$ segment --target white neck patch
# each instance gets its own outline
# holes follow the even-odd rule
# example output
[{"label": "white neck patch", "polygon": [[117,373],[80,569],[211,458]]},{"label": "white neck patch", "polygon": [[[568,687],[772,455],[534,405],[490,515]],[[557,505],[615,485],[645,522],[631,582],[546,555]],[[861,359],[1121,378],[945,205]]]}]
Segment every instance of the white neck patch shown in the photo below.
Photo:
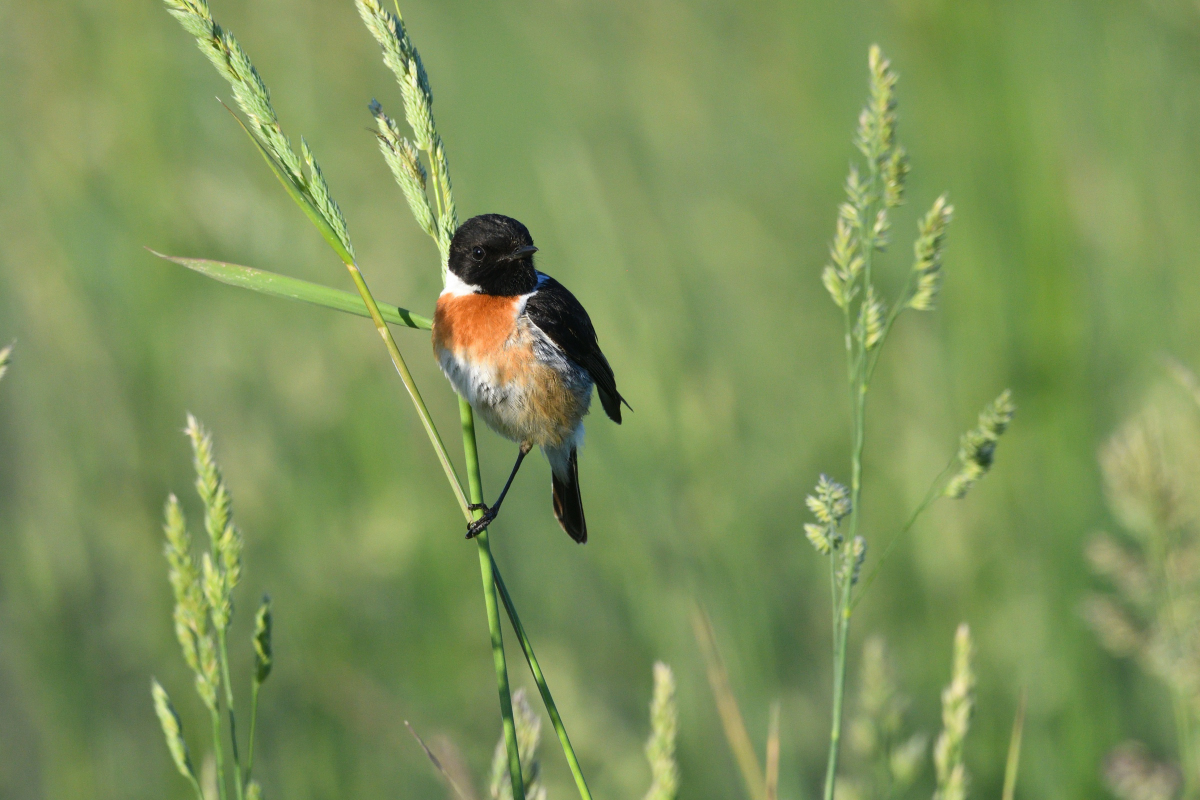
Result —
[{"label": "white neck patch", "polygon": [[448,271],[444,288],[441,295],[462,296],[480,293],[481,290],[479,286],[468,284],[453,272]]}]

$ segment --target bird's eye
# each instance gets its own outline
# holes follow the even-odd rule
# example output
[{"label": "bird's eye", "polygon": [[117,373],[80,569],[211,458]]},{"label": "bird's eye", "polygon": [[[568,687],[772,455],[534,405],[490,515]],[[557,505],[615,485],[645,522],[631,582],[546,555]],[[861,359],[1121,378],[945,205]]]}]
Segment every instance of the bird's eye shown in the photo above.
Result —
[{"label": "bird's eye", "polygon": [[472,258],[477,261],[482,261],[485,255],[485,251],[483,247],[479,246],[476,246],[472,249],[471,254]]}]

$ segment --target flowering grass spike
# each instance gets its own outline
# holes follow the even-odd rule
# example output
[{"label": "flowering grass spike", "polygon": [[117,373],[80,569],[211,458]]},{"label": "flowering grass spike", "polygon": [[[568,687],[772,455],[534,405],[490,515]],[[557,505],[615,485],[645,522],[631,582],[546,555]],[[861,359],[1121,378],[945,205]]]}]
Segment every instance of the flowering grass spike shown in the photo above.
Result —
[{"label": "flowering grass spike", "polygon": [[960,470],[948,483],[945,490],[946,496],[957,499],[964,497],[974,484],[991,469],[998,440],[1007,429],[1016,411],[1009,390],[1005,390],[980,413],[978,426],[962,436],[959,453]]},{"label": "flowering grass spike", "polygon": [[[851,166],[844,185],[845,200],[839,204],[834,236],[829,248],[830,262],[822,270],[821,281],[842,314],[851,411],[849,489],[839,486],[835,503],[831,483],[824,476],[807,502],[818,522],[804,524],[805,536],[821,554],[830,556],[834,650],[833,707],[823,800],[834,800],[840,746],[849,630],[852,613],[897,542],[940,496],[961,497],[991,466],[996,441],[1011,419],[1013,408],[1007,391],[980,417],[980,428],[962,438],[960,473],[947,482],[944,473],[935,478],[925,498],[883,550],[863,582],[859,580],[869,546],[860,529],[863,456],[866,438],[866,407],[871,381],[891,328],[904,309],[931,310],[939,289],[946,233],[953,211],[944,194],[936,199],[930,211],[920,221],[914,246],[915,260],[897,297],[885,301],[873,278],[893,233],[889,213],[904,202],[910,166],[907,150],[897,142],[896,73],[876,45],[869,50],[869,97],[859,116],[853,141],[866,163]],[[897,769],[911,761],[900,753]]]},{"label": "flowering grass spike", "polygon": [[963,748],[973,710],[975,678],[972,668],[973,647],[969,627],[964,623],[959,625],[955,635],[952,677],[951,682],[944,690],[942,696],[942,710],[943,730],[934,746],[934,761],[937,778],[937,788],[933,800],[965,800],[967,792],[967,775],[963,759]]},{"label": "flowering grass spike", "polygon": [[292,190],[298,192],[327,229],[322,231],[328,238],[332,237],[352,261],[354,253],[341,210],[329,195],[325,180],[306,142],[302,141],[302,155],[309,168],[309,176],[305,176],[301,163],[281,127],[265,83],[234,36],[215,22],[206,0],[164,0],[167,9],[196,40],[198,46],[232,87],[235,101],[249,121],[248,130],[285,183],[290,183]]},{"label": "flowering grass spike", "polygon": [[[196,479],[195,486],[205,510],[205,528],[210,545],[198,563],[192,552],[193,544],[180,503],[174,494],[169,495],[164,512],[164,550],[174,602],[174,627],[185,662],[194,674],[197,691],[209,713],[212,731],[216,786],[220,800],[228,800],[221,715],[222,702],[228,717],[229,749],[233,756],[232,780],[236,799],[241,800],[262,792],[250,778],[252,765],[259,687],[271,670],[270,611],[265,600],[256,617],[253,645],[255,658],[248,757],[244,767],[240,760],[226,637],[233,609],[233,592],[240,579],[242,540],[233,519],[231,498],[215,459],[211,435],[189,414],[186,433],[191,442]],[[192,782],[200,800],[205,800],[191,766],[179,719],[161,686],[156,681],[151,685],[155,705],[172,757],[181,773]]]},{"label": "flowering grass spike", "polygon": [[651,768],[652,783],[643,800],[675,800],[678,792],[679,773],[675,758],[676,737],[678,720],[675,693],[675,680],[671,668],[663,662],[656,662],[654,666],[654,689],[650,708],[651,734],[645,746],[645,753]]}]

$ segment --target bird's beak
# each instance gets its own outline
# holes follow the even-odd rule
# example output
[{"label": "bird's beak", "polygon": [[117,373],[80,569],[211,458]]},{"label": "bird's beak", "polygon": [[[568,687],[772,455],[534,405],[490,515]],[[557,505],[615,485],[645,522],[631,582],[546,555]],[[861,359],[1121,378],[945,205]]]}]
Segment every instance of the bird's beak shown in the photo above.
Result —
[{"label": "bird's beak", "polygon": [[523,246],[516,249],[510,256],[510,260],[520,260],[537,252],[538,248],[536,246],[530,245],[528,246]]}]

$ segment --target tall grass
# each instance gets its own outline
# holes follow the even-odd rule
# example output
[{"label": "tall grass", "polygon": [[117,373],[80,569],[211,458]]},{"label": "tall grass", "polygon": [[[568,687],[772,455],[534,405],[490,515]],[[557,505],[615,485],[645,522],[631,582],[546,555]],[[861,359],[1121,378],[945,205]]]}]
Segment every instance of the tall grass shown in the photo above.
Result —
[{"label": "tall grass", "polygon": [[[243,741],[245,761],[239,748],[227,635],[234,611],[234,592],[241,578],[242,537],[233,519],[231,497],[216,461],[211,436],[196,419],[189,414],[186,432],[192,445],[196,475],[195,486],[204,509],[204,530],[209,544],[197,560],[182,506],[174,494],[169,496],[165,508],[165,554],[168,564],[168,577],[173,592],[175,633],[186,664],[194,675],[195,688],[210,716],[216,788],[220,800],[227,799],[231,782],[235,798],[257,800],[262,790],[252,776],[253,757],[259,690],[271,672],[272,662],[270,602],[265,598],[256,613],[252,644],[255,656],[252,678],[249,737]],[[152,697],[175,766],[196,792],[198,800],[206,800],[184,737],[182,724],[164,688],[156,680],[152,680]],[[222,724],[222,709],[229,720],[227,730]],[[227,769],[225,755],[231,756],[231,769]]]},{"label": "tall grass", "polygon": [[901,690],[882,635],[872,635],[864,642],[860,666],[857,707],[847,726],[847,742],[856,770],[838,775],[836,795],[844,800],[895,797],[901,797],[919,775],[928,750],[929,736],[923,732],[910,732],[908,716],[910,700]]},{"label": "tall grass", "polygon": [[[213,786],[218,798],[227,799],[231,782],[237,799],[260,800],[263,788],[252,778],[260,689],[274,668],[271,602],[265,595],[255,614],[251,643],[253,651],[249,731],[243,760],[239,749],[226,635],[234,612],[234,592],[240,581],[242,537],[233,520],[231,496],[216,461],[211,435],[189,414],[186,431],[193,450],[197,492],[204,509],[204,528],[209,547],[197,558],[181,504],[173,493],[166,502],[164,528],[168,576],[175,602],[173,614],[176,637],[198,693],[211,718]],[[676,800],[679,778],[675,755],[677,720],[674,674],[665,663],[654,665],[654,686],[650,709],[651,734],[645,748],[653,779],[645,800]],[[527,800],[547,800],[536,757],[542,723],[521,689],[512,696],[513,729],[519,750],[524,795]],[[200,800],[208,800],[201,775],[195,767],[180,718],[165,688],[152,678],[151,695],[172,761]],[[508,728],[504,725],[495,750],[486,795],[492,800],[513,800],[508,773]],[[418,735],[417,740],[460,800],[473,800],[469,787],[458,785]],[[222,709],[228,716],[228,729],[221,725]],[[231,756],[233,769],[227,769],[226,754]]]},{"label": "tall grass", "polygon": [[[805,502],[814,519],[803,526],[806,538],[820,554],[829,558],[833,644],[832,716],[823,787],[823,800],[898,797],[913,783],[928,744],[922,733],[901,737],[903,704],[891,679],[880,639],[871,638],[864,650],[860,711],[851,732],[866,775],[840,775],[850,622],[854,611],[897,544],[926,510],[941,498],[961,499],[991,470],[997,445],[1016,412],[1008,389],[984,408],[975,427],[962,435],[957,453],[930,484],[922,500],[892,534],[864,580],[860,580],[868,555],[868,538],[860,529],[867,399],[882,347],[903,311],[933,311],[941,284],[944,246],[954,208],[940,195],[919,221],[913,248],[913,260],[899,293],[888,305],[872,279],[892,238],[890,215],[904,200],[909,164],[905,148],[896,141],[895,73],[876,45],[869,50],[869,98],[860,115],[854,141],[866,164],[852,166],[845,183],[847,199],[839,207],[829,264],[823,270],[821,280],[843,317],[850,413],[850,487],[822,474]],[[693,613],[693,625],[724,731],[750,800],[773,797],[778,743],[773,732],[767,739],[767,768],[762,770],[727,676],[708,617],[698,607]],[[973,705],[972,643],[965,622],[956,630],[952,681],[942,695],[944,728],[933,749],[936,783],[935,800],[965,800],[967,779],[962,753]],[[1014,723],[1006,775],[1006,793],[1011,796],[1017,773],[1024,710]]]},{"label": "tall grass", "polygon": [[1200,476],[1200,395],[1194,375],[1178,363],[1169,364],[1185,393],[1161,391],[1121,425],[1099,452],[1108,502],[1119,529],[1093,535],[1085,551],[1090,568],[1106,587],[1086,598],[1082,611],[1104,647],[1116,657],[1132,660],[1165,689],[1173,714],[1175,741],[1174,764],[1136,740],[1121,744],[1108,755],[1103,773],[1111,791],[1122,800],[1138,798],[1194,798],[1200,795],[1200,759],[1196,739],[1200,724],[1200,524],[1196,513],[1200,497],[1194,487]]},{"label": "tall grass", "polygon": [[992,466],[996,445],[1016,411],[1007,389],[980,414],[978,426],[962,436],[955,472],[953,460],[932,482],[923,500],[889,541],[859,590],[854,591],[867,557],[868,541],[860,527],[863,480],[863,455],[867,440],[866,409],[870,386],[882,350],[897,319],[906,311],[926,312],[934,309],[943,276],[942,266],[947,230],[954,212],[945,195],[938,197],[920,220],[913,248],[914,258],[899,294],[888,303],[873,280],[892,237],[890,215],[904,200],[909,167],[908,155],[896,137],[896,74],[876,45],[869,52],[869,98],[860,115],[854,142],[866,163],[852,166],[845,183],[846,201],[840,205],[828,264],[821,275],[823,283],[843,316],[850,413],[850,471],[849,488],[823,474],[806,502],[816,521],[804,525],[807,538],[819,553],[829,558],[833,638],[832,720],[823,795],[824,800],[833,800],[841,745],[849,634],[853,610],[900,538],[939,497],[962,498]]}]

